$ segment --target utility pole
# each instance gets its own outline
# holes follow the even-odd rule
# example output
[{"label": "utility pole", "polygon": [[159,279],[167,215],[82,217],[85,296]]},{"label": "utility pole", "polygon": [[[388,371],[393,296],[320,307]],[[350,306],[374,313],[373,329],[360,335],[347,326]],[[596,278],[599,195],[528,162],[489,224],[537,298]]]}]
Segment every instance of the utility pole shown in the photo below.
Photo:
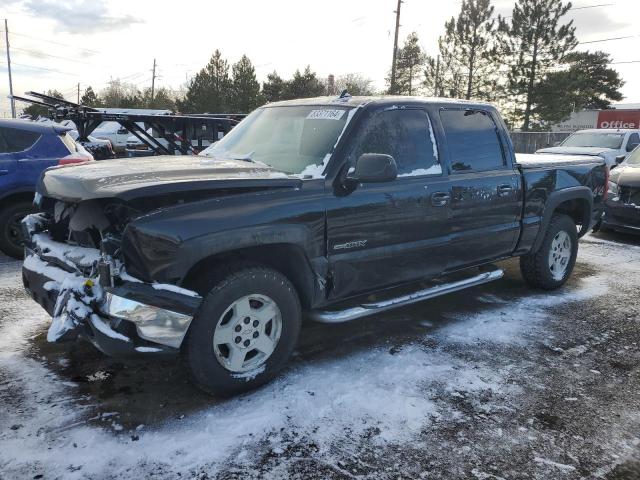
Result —
[{"label": "utility pole", "polygon": [[435,75],[434,86],[434,95],[436,98],[439,94],[439,80],[440,60],[440,55],[438,55],[437,58]]},{"label": "utility pole", "polygon": [[397,4],[396,15],[396,21],[394,39],[394,43],[393,52],[391,73],[390,84],[390,92],[394,93],[395,89],[396,75],[396,61],[398,45],[398,38],[400,23],[400,15],[402,0],[398,0]]},{"label": "utility pole", "polygon": [[80,84],[78,81],[77,88],[77,104],[80,104]]},{"label": "utility pole", "polygon": [[11,99],[10,98],[11,110],[12,118],[16,118],[15,104],[15,100],[13,98],[12,73],[11,68],[10,51],[9,38],[8,23],[7,19],[4,20],[5,26],[5,37],[6,45],[7,63],[9,82],[9,91]]},{"label": "utility pole", "polygon": [[156,75],[156,60],[154,57],[153,64],[152,74],[151,93],[151,102],[153,102],[154,96],[155,81]]}]

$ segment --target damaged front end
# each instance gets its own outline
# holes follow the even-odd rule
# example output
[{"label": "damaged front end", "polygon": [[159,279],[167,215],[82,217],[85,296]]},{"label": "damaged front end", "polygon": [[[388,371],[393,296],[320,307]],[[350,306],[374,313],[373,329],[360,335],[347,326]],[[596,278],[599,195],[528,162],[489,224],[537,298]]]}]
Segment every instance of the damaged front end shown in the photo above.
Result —
[{"label": "damaged front end", "polygon": [[[74,205],[53,202],[44,212],[27,216],[23,222],[23,234],[25,242],[25,258],[22,271],[24,286],[33,299],[53,317],[47,336],[49,342],[61,342],[81,337],[87,339],[103,352],[113,356],[140,353],[163,353],[177,352],[186,334],[194,314],[203,299],[197,293],[171,285],[144,282],[128,274],[119,256],[119,245],[123,226],[118,225],[118,220],[107,216],[116,207],[108,206],[106,215],[104,206]],[[124,222],[125,212],[118,212],[118,218]]]}]

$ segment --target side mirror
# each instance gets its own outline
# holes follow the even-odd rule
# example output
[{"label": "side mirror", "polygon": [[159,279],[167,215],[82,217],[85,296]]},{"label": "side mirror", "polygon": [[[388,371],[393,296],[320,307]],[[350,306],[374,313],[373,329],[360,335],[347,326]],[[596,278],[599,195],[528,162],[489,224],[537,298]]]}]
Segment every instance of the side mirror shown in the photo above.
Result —
[{"label": "side mirror", "polygon": [[365,153],[358,158],[355,166],[350,169],[346,177],[348,181],[356,183],[374,183],[387,182],[396,179],[398,172],[396,163],[393,157],[385,154],[369,153]]},{"label": "side mirror", "polygon": [[553,143],[553,147],[556,147],[561,145],[561,142],[559,141],[557,141]]},{"label": "side mirror", "polygon": [[117,131],[117,134],[126,134],[130,132],[126,129],[126,128],[122,128]]},{"label": "side mirror", "polygon": [[615,163],[618,165],[622,163],[625,159],[627,157],[623,156],[625,155],[615,156]]},{"label": "side mirror", "polygon": [[637,146],[638,148],[639,143],[628,143],[626,147],[626,151],[629,152],[633,151]]}]

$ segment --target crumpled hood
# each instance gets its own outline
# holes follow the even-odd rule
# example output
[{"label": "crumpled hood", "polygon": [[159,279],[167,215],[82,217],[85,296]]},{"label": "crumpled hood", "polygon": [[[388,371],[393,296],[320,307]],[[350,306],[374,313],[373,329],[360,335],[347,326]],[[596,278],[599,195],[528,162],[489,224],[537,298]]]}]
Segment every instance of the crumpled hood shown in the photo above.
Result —
[{"label": "crumpled hood", "polygon": [[615,183],[622,186],[635,187],[640,187],[640,166],[627,166],[621,165],[612,170],[610,174],[610,180]]},{"label": "crumpled hood", "polygon": [[152,156],[132,159],[107,160],[72,166],[57,167],[45,171],[38,186],[38,194],[61,200],[75,202],[83,200],[103,198],[119,198],[123,200],[129,200],[146,196],[161,195],[174,192],[196,191],[238,188],[269,188],[298,187],[302,181],[297,177],[280,172],[262,164],[257,164],[239,160],[221,160],[197,156]]},{"label": "crumpled hood", "polygon": [[587,155],[596,156],[610,152],[614,152],[615,150],[607,148],[597,147],[569,147],[557,146],[537,150],[536,153],[542,153],[546,154],[551,153],[555,154],[576,155]]}]

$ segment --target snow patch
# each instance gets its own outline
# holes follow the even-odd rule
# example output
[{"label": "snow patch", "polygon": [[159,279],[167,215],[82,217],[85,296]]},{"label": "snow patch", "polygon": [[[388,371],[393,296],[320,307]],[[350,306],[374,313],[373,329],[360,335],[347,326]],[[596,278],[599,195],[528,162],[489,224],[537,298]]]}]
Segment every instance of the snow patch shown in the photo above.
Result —
[{"label": "snow patch", "polygon": [[413,170],[413,171],[397,175],[399,177],[419,176],[426,175],[437,175],[442,174],[442,169],[440,165],[436,164],[426,169],[422,168]]}]

